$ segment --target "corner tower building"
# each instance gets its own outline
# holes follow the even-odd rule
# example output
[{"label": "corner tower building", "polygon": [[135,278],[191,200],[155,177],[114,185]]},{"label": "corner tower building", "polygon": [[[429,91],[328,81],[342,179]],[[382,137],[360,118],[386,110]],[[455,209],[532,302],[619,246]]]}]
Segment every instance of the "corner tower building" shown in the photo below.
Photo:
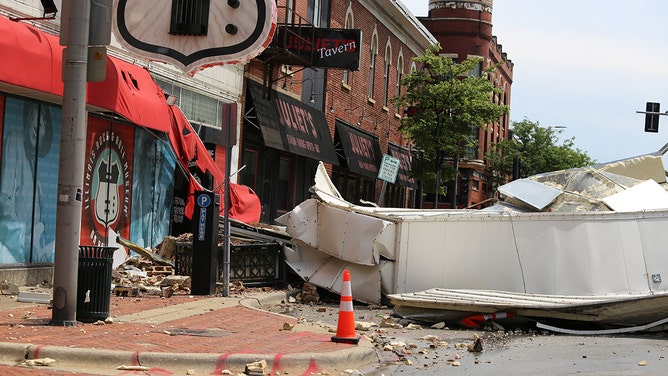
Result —
[{"label": "corner tower building", "polygon": [[[418,17],[421,22],[438,41],[441,46],[441,55],[450,57],[458,63],[468,58],[482,58],[482,63],[474,74],[480,74],[487,67],[499,64],[494,74],[489,77],[496,87],[503,91],[490,99],[496,103],[510,106],[510,96],[513,77],[513,65],[493,34],[492,26],[493,0],[430,0],[428,17]],[[456,201],[459,208],[481,205],[493,195],[494,188],[488,184],[485,155],[494,143],[509,137],[509,115],[505,114],[497,123],[488,124],[486,129],[478,129],[478,148],[467,151],[459,161],[459,177]],[[452,195],[442,203],[447,204],[452,202]]]}]

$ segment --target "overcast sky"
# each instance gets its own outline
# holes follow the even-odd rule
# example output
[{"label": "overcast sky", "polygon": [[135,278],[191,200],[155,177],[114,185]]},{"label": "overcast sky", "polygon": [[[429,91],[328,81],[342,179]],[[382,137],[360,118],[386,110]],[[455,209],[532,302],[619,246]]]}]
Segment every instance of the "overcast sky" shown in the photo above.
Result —
[{"label": "overcast sky", "polygon": [[[645,110],[645,102],[659,102],[663,113],[668,108],[668,2],[664,0],[494,0],[493,31],[507,56],[514,64],[514,80],[511,93],[511,122],[526,119],[539,122],[541,126],[564,126],[562,138],[575,137],[575,147],[582,149],[599,162],[612,161],[655,151],[668,142],[668,116],[660,116],[659,133],[644,133],[644,115],[635,112]],[[428,0],[402,0],[415,16],[427,16]]]}]

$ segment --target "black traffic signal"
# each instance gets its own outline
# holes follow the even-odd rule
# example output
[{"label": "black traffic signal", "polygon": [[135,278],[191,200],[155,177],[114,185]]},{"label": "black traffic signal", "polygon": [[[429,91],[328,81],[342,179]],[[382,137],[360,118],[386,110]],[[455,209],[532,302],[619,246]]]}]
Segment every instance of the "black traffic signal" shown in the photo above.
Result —
[{"label": "black traffic signal", "polygon": [[646,105],[645,129],[645,132],[649,132],[658,133],[658,132],[660,105],[659,103],[647,102]]}]

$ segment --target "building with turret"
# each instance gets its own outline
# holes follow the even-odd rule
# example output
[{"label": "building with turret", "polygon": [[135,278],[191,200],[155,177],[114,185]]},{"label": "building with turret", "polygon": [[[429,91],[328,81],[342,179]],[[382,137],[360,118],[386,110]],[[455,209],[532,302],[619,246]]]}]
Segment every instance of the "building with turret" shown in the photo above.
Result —
[{"label": "building with turret", "polygon": [[[460,62],[468,58],[482,58],[482,63],[474,74],[481,74],[488,66],[497,66],[495,73],[489,77],[497,88],[502,89],[502,93],[490,99],[497,103],[510,106],[511,90],[513,79],[513,63],[502,50],[502,46],[493,34],[493,0],[429,0],[428,17],[418,17],[421,22],[438,41],[441,46],[441,54]],[[485,156],[495,142],[509,137],[509,114],[505,114],[497,123],[488,124],[486,129],[478,129],[478,147],[474,150],[468,150],[458,161],[460,174],[458,178],[456,203],[458,207],[482,206],[493,194],[493,188],[490,183]],[[439,206],[451,207],[454,182],[448,188],[448,195]],[[425,207],[429,206],[428,197],[424,203]]]}]

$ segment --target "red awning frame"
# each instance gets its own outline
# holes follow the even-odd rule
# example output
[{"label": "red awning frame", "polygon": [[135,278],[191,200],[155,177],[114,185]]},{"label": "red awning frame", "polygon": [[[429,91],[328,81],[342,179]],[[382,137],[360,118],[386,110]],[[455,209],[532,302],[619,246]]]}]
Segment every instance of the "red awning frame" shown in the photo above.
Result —
[{"label": "red awning frame", "polygon": [[[62,80],[62,55],[63,47],[59,45],[59,36],[46,33],[29,24],[12,21],[0,15],[0,51],[4,51],[0,69],[0,83],[10,87],[21,88],[52,95],[62,98],[64,87]],[[112,57],[107,57],[106,76],[104,82],[90,82],[87,87],[87,104],[101,110],[115,113],[137,125],[166,133],[171,129],[171,113],[165,99],[163,90],[155,82],[146,68],[140,67]],[[26,93],[7,89],[12,93],[25,95]]]}]

